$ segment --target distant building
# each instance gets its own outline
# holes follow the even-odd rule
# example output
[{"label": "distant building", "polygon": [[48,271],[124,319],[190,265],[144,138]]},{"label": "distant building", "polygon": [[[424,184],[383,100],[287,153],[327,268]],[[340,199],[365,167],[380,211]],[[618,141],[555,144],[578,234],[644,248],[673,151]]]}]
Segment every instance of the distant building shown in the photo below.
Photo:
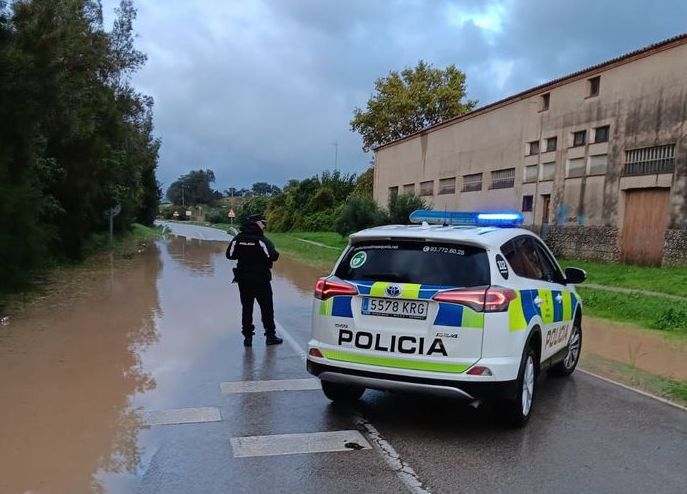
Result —
[{"label": "distant building", "polygon": [[374,197],[377,202],[385,205],[391,193],[416,192],[438,209],[472,210],[479,209],[513,209],[524,212],[527,225],[541,233],[558,254],[591,259],[645,263],[687,264],[687,34],[683,34],[525,91],[375,149]]}]

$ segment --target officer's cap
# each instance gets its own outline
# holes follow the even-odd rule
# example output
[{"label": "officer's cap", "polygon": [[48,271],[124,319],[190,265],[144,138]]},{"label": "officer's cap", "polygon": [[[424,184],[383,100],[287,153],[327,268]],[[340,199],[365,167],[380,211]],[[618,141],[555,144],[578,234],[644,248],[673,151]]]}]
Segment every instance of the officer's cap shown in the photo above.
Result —
[{"label": "officer's cap", "polygon": [[252,214],[254,215],[250,215],[247,219],[247,223],[248,222],[252,223],[260,221],[267,224],[267,220],[264,215],[260,214]]}]

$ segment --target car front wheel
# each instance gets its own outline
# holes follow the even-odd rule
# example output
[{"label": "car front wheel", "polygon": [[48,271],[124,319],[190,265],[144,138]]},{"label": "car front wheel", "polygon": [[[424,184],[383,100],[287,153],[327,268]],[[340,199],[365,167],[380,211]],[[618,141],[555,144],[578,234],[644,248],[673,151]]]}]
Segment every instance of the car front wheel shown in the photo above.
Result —
[{"label": "car front wheel", "polygon": [[500,417],[505,424],[514,427],[523,427],[529,420],[531,414],[536,394],[537,374],[537,354],[529,345],[523,356],[517,381],[517,388],[516,396],[510,399],[503,400],[500,404],[499,409]]}]

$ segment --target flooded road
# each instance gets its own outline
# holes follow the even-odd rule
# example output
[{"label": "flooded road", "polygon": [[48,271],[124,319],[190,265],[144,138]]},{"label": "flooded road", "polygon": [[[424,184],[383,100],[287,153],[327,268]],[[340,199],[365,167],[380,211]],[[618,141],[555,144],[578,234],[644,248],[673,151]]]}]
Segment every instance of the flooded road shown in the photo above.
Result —
[{"label": "flooded road", "polygon": [[[407,492],[407,486],[376,449],[240,458],[231,447],[236,438],[356,430],[350,411],[331,406],[309,383],[301,356],[288,345],[266,348],[258,338],[253,348],[245,350],[241,345],[238,289],[230,283],[231,265],[224,257],[226,243],[176,237],[154,244],[132,261],[116,263],[112,269],[85,274],[81,282],[14,316],[11,325],[0,329],[0,493],[72,493],[381,492]],[[359,410],[415,471],[428,492],[671,492],[682,492],[687,482],[687,415],[681,411],[581,374],[567,380],[542,380],[538,408],[527,430],[504,431],[486,414],[451,402],[367,392]],[[283,256],[274,266],[275,310],[279,321],[302,349],[307,343],[312,286],[322,272]],[[222,384],[270,381],[306,387],[291,391],[231,394]],[[151,425],[151,416],[163,418],[180,409],[194,417],[188,424],[176,419],[165,425]],[[609,345],[620,336],[599,331],[597,345]],[[661,358],[671,372],[680,373],[680,361],[672,364]],[[216,412],[217,418],[202,418],[199,410]],[[483,475],[496,464],[501,475]]]}]

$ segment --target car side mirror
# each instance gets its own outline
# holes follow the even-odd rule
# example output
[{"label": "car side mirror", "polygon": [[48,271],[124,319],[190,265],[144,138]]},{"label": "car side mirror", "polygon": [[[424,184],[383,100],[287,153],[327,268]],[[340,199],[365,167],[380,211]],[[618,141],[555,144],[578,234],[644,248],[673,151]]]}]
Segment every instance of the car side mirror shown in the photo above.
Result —
[{"label": "car side mirror", "polygon": [[565,269],[565,274],[566,282],[570,284],[577,284],[581,283],[585,281],[587,277],[586,271],[582,269],[573,267],[569,267]]}]

